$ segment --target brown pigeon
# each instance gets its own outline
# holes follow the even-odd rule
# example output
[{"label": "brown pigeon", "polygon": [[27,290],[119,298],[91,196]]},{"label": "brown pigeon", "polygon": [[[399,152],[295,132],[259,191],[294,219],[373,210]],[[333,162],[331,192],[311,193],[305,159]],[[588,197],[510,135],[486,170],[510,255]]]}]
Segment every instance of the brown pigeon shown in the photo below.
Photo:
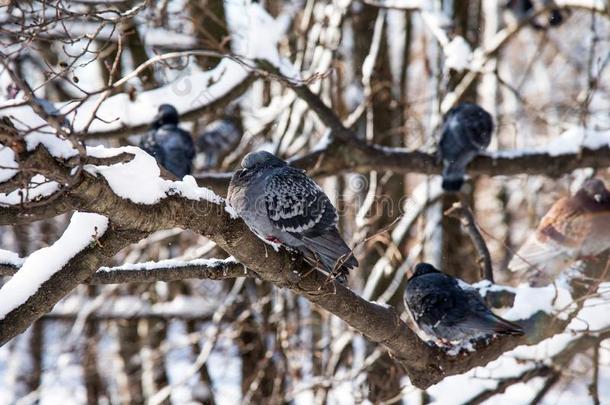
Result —
[{"label": "brown pigeon", "polygon": [[577,193],[571,197],[564,197],[557,201],[542,219],[534,234],[531,235],[510,262],[508,267],[511,271],[523,273],[527,278],[531,286],[538,287],[550,284],[561,272],[565,270],[577,259],[592,259],[610,247],[610,193],[600,179],[591,179],[585,183]]}]

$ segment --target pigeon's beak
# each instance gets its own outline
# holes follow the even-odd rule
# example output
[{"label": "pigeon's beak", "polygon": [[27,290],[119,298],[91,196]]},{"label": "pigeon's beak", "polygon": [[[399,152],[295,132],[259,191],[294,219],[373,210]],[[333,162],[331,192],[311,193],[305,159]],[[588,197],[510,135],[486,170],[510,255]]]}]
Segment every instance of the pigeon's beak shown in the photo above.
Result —
[{"label": "pigeon's beak", "polygon": [[601,203],[603,199],[603,196],[600,194],[595,194],[594,196],[594,200],[599,203]]}]

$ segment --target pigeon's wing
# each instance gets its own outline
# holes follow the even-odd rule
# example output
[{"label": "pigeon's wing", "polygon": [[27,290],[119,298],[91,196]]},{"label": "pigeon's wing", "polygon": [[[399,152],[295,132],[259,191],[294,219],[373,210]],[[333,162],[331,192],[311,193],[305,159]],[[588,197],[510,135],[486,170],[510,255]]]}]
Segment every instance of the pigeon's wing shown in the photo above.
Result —
[{"label": "pigeon's wing", "polygon": [[139,147],[152,156],[160,163],[164,160],[164,154],[162,149],[156,139],[154,133],[149,133],[140,139]]},{"label": "pigeon's wing", "polygon": [[335,226],[338,217],[335,209],[328,198],[316,183],[299,170],[290,167],[286,167],[272,175],[266,184],[264,193],[267,212],[270,220],[280,230],[297,235],[317,236],[323,234]]},{"label": "pigeon's wing", "polygon": [[192,164],[192,160],[194,156],[194,147],[189,135],[178,128],[163,126],[157,132],[156,137],[161,149],[163,150],[164,159],[160,160],[162,165],[180,179],[186,175],[191,173]]},{"label": "pigeon's wing", "polygon": [[424,324],[432,326],[447,321],[452,322],[456,322],[464,318],[465,314],[463,305],[460,301],[461,290],[456,287],[456,283],[449,276],[441,274],[431,274],[417,277],[409,281],[405,293],[405,302],[409,308],[409,310],[418,324]]},{"label": "pigeon's wing", "polygon": [[178,128],[178,131],[180,131],[180,133],[182,145],[186,158],[191,160],[195,157],[196,153],[194,142],[190,134],[182,129]]},{"label": "pigeon's wing", "polygon": [[468,329],[479,332],[490,333],[509,334],[520,335],[524,333],[522,328],[518,325],[504,319],[494,314],[484,303],[478,292],[473,288],[463,289],[466,299],[467,305],[466,316],[458,322],[461,329]]},{"label": "pigeon's wing", "polygon": [[291,167],[285,167],[276,173],[267,181],[264,194],[267,213],[272,224],[282,231],[287,232],[303,242],[306,247],[319,258],[326,270],[331,271],[336,267],[351,268],[357,266],[357,261],[351,255],[351,250],[342,239],[335,226],[338,218],[336,210],[328,198],[316,183],[299,170]]},{"label": "pigeon's wing", "polygon": [[575,205],[572,199],[565,197],[556,202],[542,219],[535,233],[530,236],[518,251],[509,264],[508,268],[514,272],[523,272],[529,270],[536,274],[543,284],[548,283],[542,279],[551,281],[570,264],[581,245],[590,223],[583,214],[582,210]]}]

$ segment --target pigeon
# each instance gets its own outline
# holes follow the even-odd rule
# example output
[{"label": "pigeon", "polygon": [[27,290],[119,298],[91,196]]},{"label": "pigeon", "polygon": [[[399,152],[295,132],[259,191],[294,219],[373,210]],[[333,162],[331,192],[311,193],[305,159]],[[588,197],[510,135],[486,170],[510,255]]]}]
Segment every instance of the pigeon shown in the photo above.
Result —
[{"label": "pigeon", "polygon": [[470,161],[489,146],[494,126],[491,115],[478,105],[470,103],[463,103],[453,108],[445,115],[439,147],[439,157],[443,164],[442,177],[442,186],[445,191],[458,192],[463,185],[466,168]]},{"label": "pigeon", "polygon": [[[539,7],[549,7],[548,14],[548,26],[541,25],[536,19],[531,20],[530,23],[531,27],[537,30],[546,30],[551,27],[556,27],[562,24],[565,19],[564,14],[560,8],[555,5],[553,0],[541,0]],[[535,6],[534,2],[531,0],[509,0],[504,6],[514,17],[518,23],[523,19],[528,17],[530,13],[534,12]]]},{"label": "pigeon", "polygon": [[452,342],[463,343],[470,340],[482,338],[493,334],[512,335],[523,335],[524,331],[519,325],[503,319],[493,313],[485,304],[478,291],[457,279],[443,273],[430,264],[426,263],[418,263],[415,268],[413,276],[408,280],[404,295],[404,302],[409,314],[420,330],[443,345],[448,345]]},{"label": "pigeon", "polygon": [[282,245],[300,252],[317,267],[335,276],[337,280],[344,283],[349,270],[358,266],[358,262],[338,231],[336,225],[338,218],[337,211],[321,188],[301,170],[290,166],[283,160],[266,151],[250,152],[241,162],[242,169],[233,174],[229,187],[227,200],[246,224],[259,238],[268,243]]},{"label": "pigeon", "polygon": [[171,105],[167,104],[163,104],[158,107],[158,112],[152,124],[149,133],[140,140],[140,147],[155,158],[159,164],[180,179],[191,173],[192,167],[192,161],[195,155],[195,150],[193,141],[189,133],[183,130],[178,127],[179,117],[177,110]]},{"label": "pigeon", "polygon": [[571,197],[564,197],[557,201],[542,219],[536,230],[526,241],[509,263],[508,267],[511,271],[520,273],[528,279],[530,286],[541,287],[552,283],[558,275],[568,268],[578,259],[595,257],[610,247],[610,193],[600,179],[591,179],[584,183],[577,193]]},{"label": "pigeon", "polygon": [[226,155],[234,149],[241,139],[243,134],[243,129],[241,123],[238,119],[231,117],[227,117],[213,122],[207,125],[204,133],[199,136],[196,141],[197,151],[204,155],[205,159],[204,163],[205,167],[214,167],[218,165]]}]

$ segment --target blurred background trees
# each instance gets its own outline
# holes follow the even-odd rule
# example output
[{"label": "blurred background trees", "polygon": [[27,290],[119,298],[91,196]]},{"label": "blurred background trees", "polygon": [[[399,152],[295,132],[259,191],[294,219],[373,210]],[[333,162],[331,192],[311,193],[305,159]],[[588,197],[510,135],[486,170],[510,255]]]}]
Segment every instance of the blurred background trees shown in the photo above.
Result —
[{"label": "blurred background trees", "polygon": [[[7,403],[114,403],[400,403],[428,403],[440,390],[455,391],[455,381],[426,393],[410,385],[399,367],[380,346],[372,344],[331,315],[290,292],[253,278],[226,281],[197,280],[80,287],[25,332],[0,349],[0,402]],[[412,1],[384,2],[306,0],[295,2],[273,0],[260,3],[282,34],[278,49],[308,80],[309,87],[363,142],[434,153],[444,112],[459,101],[478,102],[494,116],[496,130],[491,151],[540,149],[574,128],[597,132],[610,132],[610,29],[607,7],[603,2],[571,2],[574,7],[562,9],[563,21],[558,25],[549,24],[553,7],[536,3],[524,16],[514,12],[517,5],[488,0],[452,0],[419,5]],[[243,46],[264,47],[268,35],[230,29],[230,19],[242,12],[246,2],[210,0],[143,2],[124,0],[103,1],[11,1],[0,7],[0,42],[3,54],[39,97],[54,102],[85,100],[156,55],[195,49],[243,55]],[[340,229],[362,264],[350,277],[350,288],[367,299],[400,307],[404,281],[417,261],[426,260],[469,282],[481,280],[476,250],[456,219],[442,214],[456,199],[440,193],[438,176],[424,173],[398,173],[386,169],[359,173],[333,173],[316,178],[341,211]],[[326,144],[329,129],[304,100],[280,82],[257,72],[211,108],[183,109],[182,127],[190,131],[196,143],[212,122],[229,118],[236,121],[242,136],[214,146],[206,143],[195,163],[197,181],[223,194],[227,173],[235,169],[244,153],[264,147],[285,158],[302,157]],[[610,180],[606,166],[571,170],[549,166],[547,175],[522,173],[496,176],[473,175],[464,190],[491,253],[497,283],[514,283],[505,268],[515,249],[525,240],[551,204],[592,176]],[[546,348],[538,349],[546,367],[517,377],[482,373],[490,393],[477,397],[484,388],[467,398],[518,403],[610,400],[610,360],[608,340],[598,339],[557,354]],[[187,55],[145,67],[140,74],[111,91],[135,99],[151,89],[167,86],[176,94],[204,94],[207,84],[188,81],[191,74],[217,68],[218,57]],[[206,238],[186,229],[161,230],[116,255],[115,265],[168,259],[223,258],[227,254]],[[68,223],[66,215],[29,224],[0,227],[0,246],[24,257],[57,239]],[[87,134],[86,145],[119,146],[137,144],[146,127]],[[5,69],[0,69],[0,99],[13,100],[19,90]],[[224,306],[222,319],[212,315]]]}]

